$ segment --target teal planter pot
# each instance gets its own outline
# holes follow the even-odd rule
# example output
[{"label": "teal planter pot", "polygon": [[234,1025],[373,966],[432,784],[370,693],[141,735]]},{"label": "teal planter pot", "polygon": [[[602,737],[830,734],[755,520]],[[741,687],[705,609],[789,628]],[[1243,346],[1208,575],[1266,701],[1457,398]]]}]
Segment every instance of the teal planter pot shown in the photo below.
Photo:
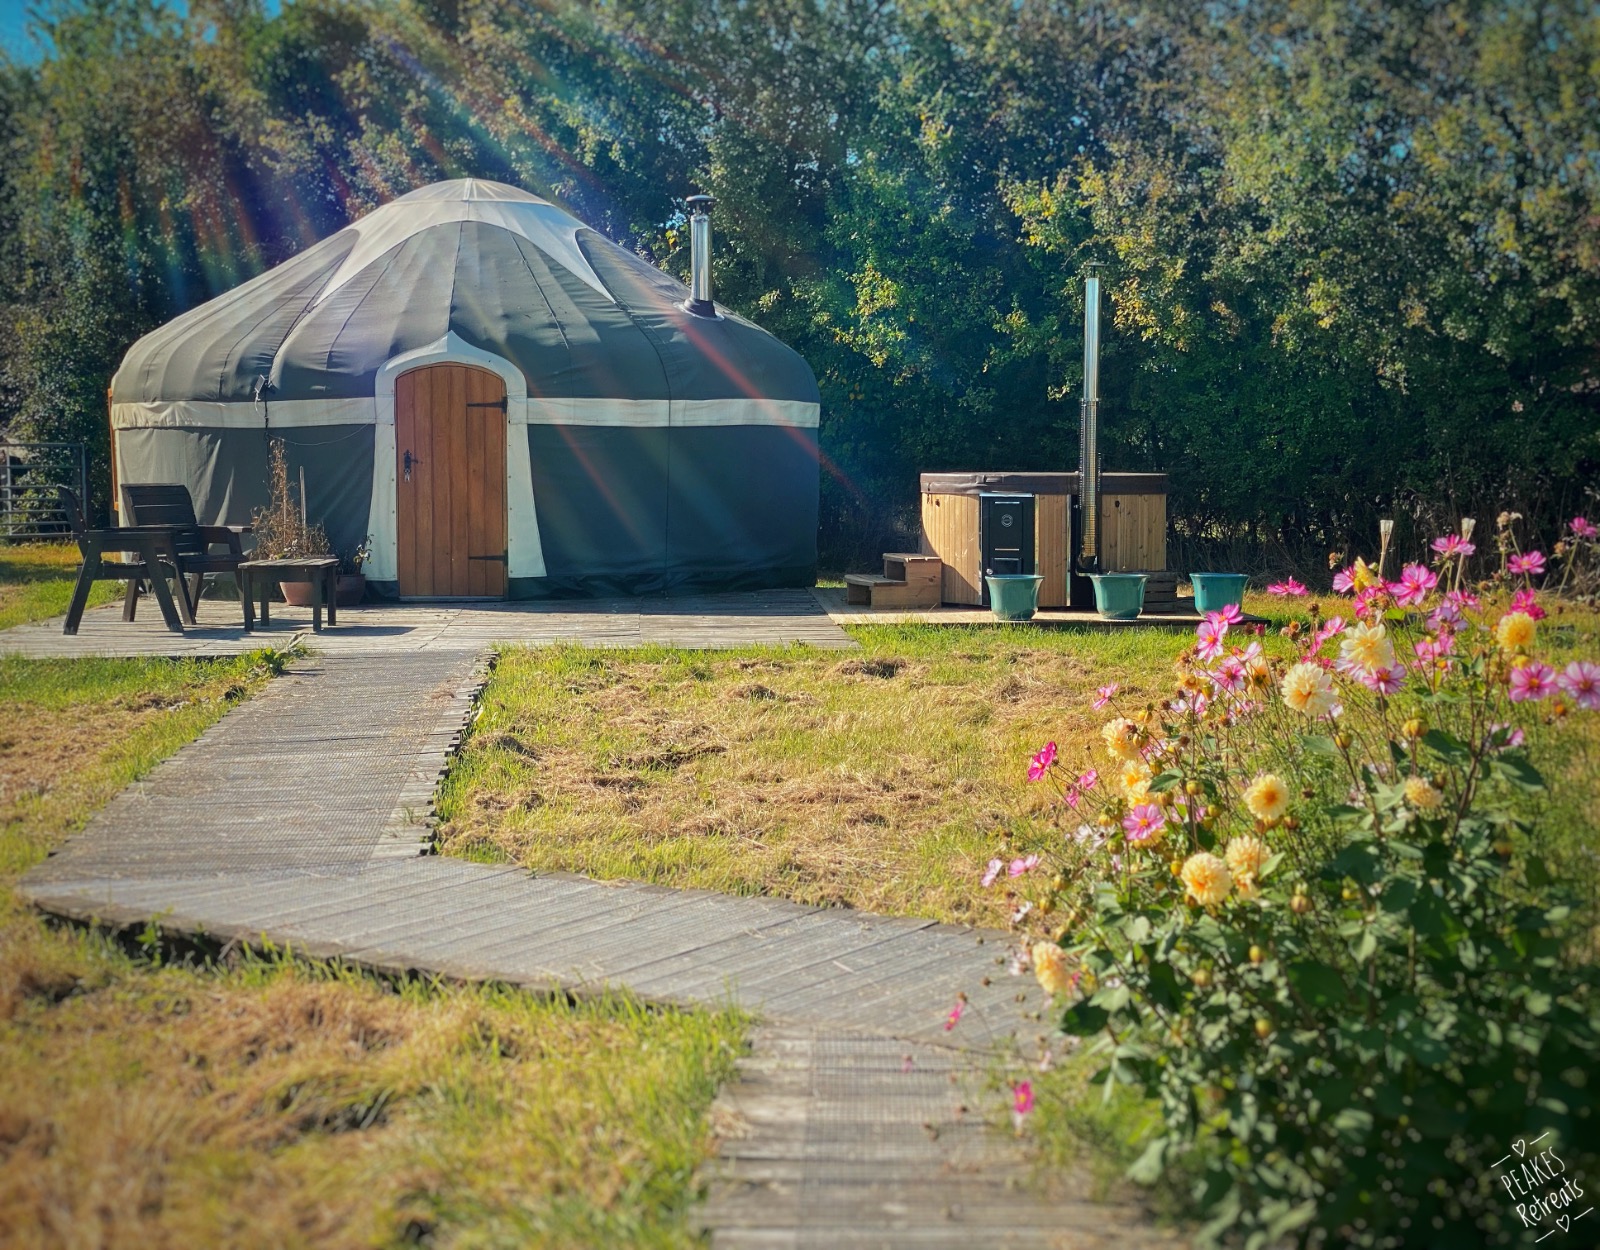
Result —
[{"label": "teal planter pot", "polygon": [[1038,593],[1044,577],[1038,575],[989,575],[985,577],[989,595],[991,609],[997,618],[1006,621],[1026,621],[1031,619],[1037,610]]},{"label": "teal planter pot", "polygon": [[1094,587],[1097,612],[1104,618],[1120,620],[1135,619],[1142,612],[1146,580],[1145,574],[1119,573],[1089,575]]},{"label": "teal planter pot", "polygon": [[1196,611],[1201,615],[1222,610],[1229,605],[1240,606],[1249,575],[1230,573],[1194,573],[1190,575],[1193,586]]}]

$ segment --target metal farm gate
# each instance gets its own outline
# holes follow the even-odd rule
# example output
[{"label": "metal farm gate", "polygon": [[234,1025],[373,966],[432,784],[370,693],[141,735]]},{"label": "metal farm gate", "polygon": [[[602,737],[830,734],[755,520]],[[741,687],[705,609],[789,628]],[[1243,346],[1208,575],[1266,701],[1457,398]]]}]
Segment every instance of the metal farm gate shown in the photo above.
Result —
[{"label": "metal farm gate", "polygon": [[76,492],[85,509],[89,504],[89,472],[87,444],[72,442],[20,442],[0,438],[0,542],[65,536],[70,532],[58,499],[57,488],[65,486]]}]

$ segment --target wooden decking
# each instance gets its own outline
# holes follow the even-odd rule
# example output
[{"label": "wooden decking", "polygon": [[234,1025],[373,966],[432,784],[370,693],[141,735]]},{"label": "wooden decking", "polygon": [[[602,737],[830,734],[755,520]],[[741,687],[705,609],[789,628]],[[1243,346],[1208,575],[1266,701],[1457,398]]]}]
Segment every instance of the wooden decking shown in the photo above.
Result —
[{"label": "wooden decking", "polygon": [[[502,603],[498,602],[372,605],[339,610],[339,624],[314,635],[316,648],[327,655],[479,650],[501,642],[533,645],[562,642],[611,647],[662,645],[689,648],[718,648],[756,643],[799,644],[838,650],[857,645],[832,621],[810,590],[791,590],[664,598]],[[0,651],[40,658],[82,656],[221,656],[311,636],[311,609],[274,604],[271,627],[246,633],[239,602],[207,599],[201,602],[197,626],[178,634],[165,628],[158,613],[146,608],[134,623],[123,622],[120,607],[110,606],[86,612],[77,636],[62,635],[60,617],[0,632]]]}]

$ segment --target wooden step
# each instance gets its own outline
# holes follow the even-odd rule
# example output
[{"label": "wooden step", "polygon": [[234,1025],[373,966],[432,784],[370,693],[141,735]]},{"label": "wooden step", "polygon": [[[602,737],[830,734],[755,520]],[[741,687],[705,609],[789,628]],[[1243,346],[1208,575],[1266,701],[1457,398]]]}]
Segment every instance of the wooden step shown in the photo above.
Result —
[{"label": "wooden step", "polygon": [[913,608],[938,607],[940,599],[940,580],[938,576],[908,580],[870,574],[850,574],[845,577],[847,603],[876,608]]}]

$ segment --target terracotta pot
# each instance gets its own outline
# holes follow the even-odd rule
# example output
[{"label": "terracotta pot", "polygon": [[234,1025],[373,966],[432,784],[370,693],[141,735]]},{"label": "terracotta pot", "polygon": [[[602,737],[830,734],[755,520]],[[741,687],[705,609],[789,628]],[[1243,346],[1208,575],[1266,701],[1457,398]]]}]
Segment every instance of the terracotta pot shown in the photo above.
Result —
[{"label": "terracotta pot", "polygon": [[301,607],[310,607],[313,602],[313,584],[306,581],[284,581],[279,584],[285,602],[291,605]]}]

